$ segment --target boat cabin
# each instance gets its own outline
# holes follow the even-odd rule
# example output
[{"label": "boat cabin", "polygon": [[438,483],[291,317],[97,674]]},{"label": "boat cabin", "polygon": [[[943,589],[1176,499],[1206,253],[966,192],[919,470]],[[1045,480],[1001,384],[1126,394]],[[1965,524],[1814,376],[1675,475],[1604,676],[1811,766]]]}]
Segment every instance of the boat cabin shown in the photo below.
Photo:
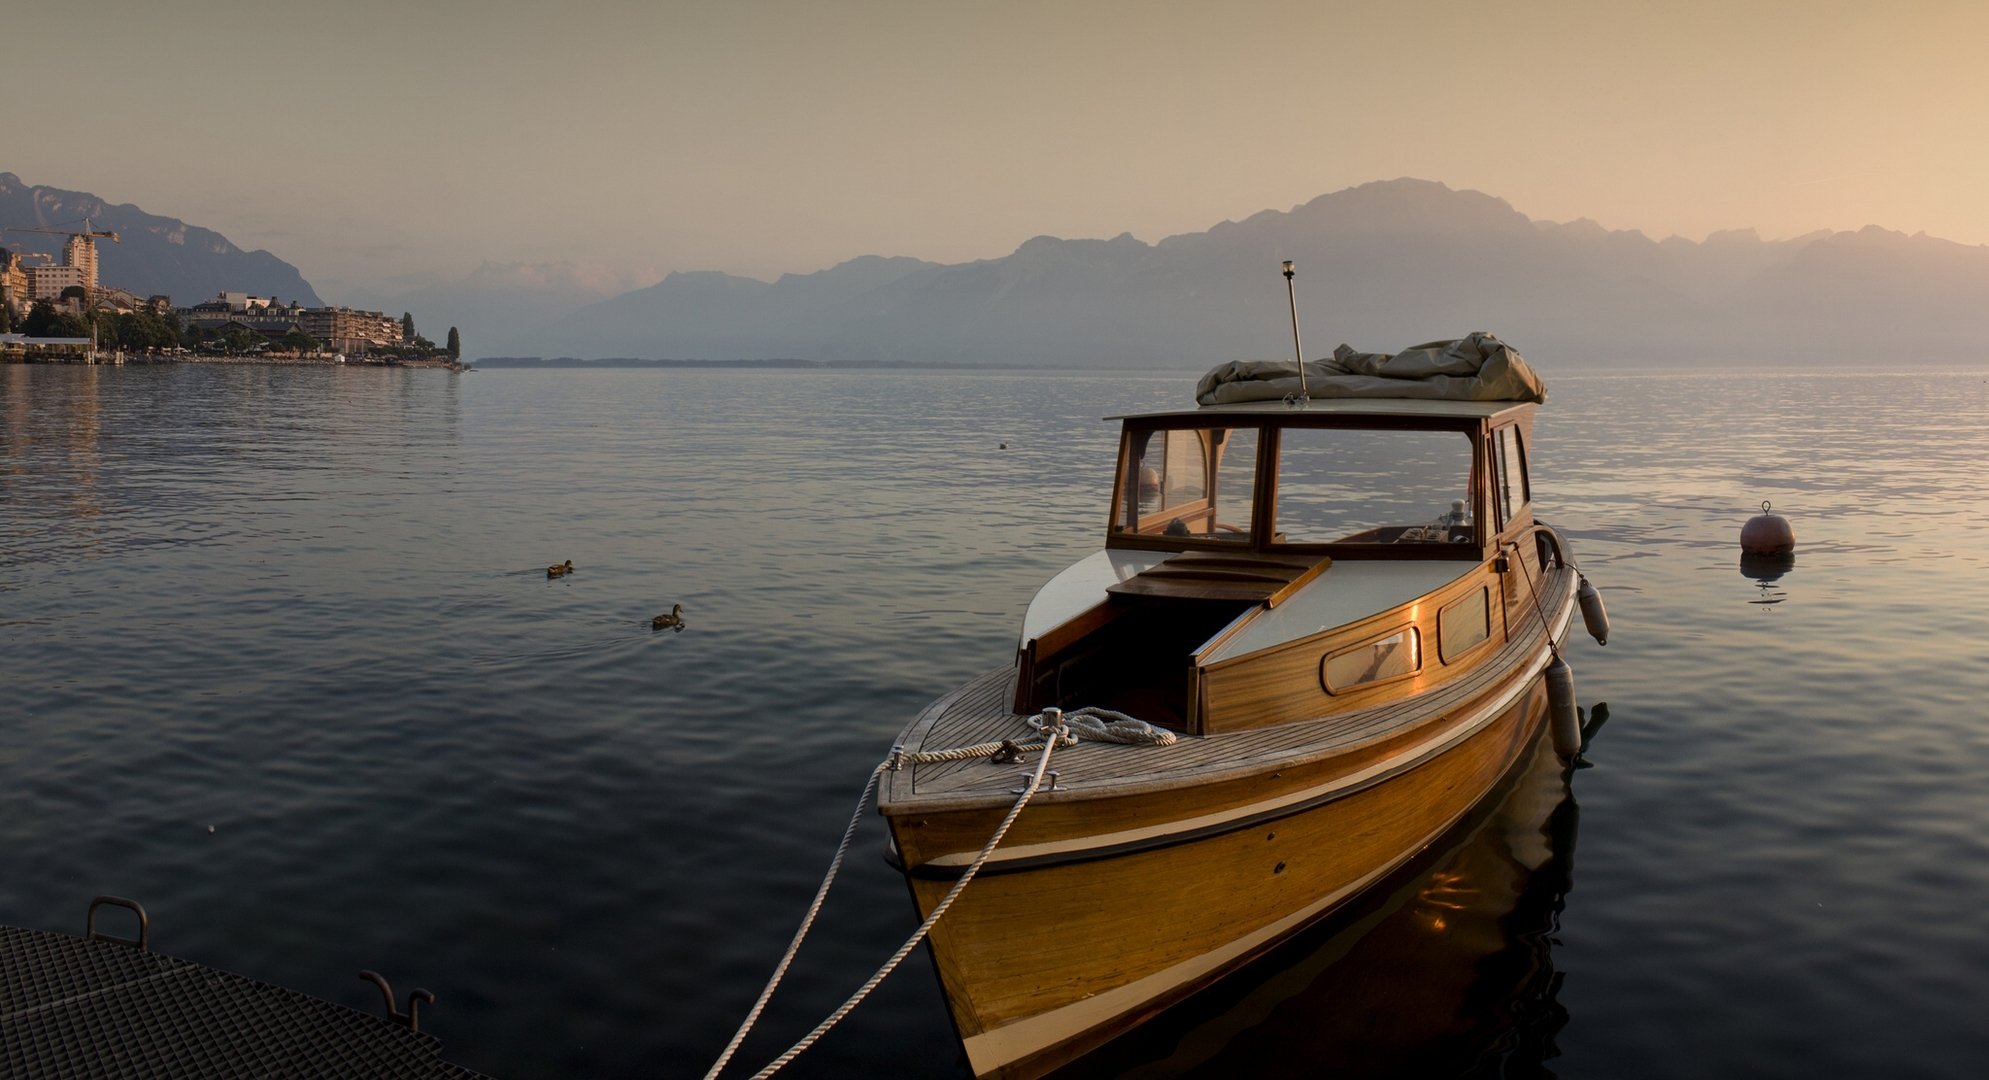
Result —
[{"label": "boat cabin", "polygon": [[[1014,706],[1019,711],[1100,703],[1196,735],[1317,715],[1365,697],[1360,690],[1400,680],[1420,690],[1445,675],[1437,638],[1455,655],[1496,636],[1498,613],[1522,595],[1506,578],[1508,549],[1534,532],[1527,467],[1535,405],[1530,403],[1331,398],[1292,405],[1272,400],[1124,417],[1103,551],[1071,567],[1043,588],[1025,617]],[[1226,663],[1295,649],[1320,665],[1321,701],[1269,703],[1244,695],[1227,714],[1213,694]],[[1314,657],[1345,624],[1374,622],[1392,620],[1390,632],[1335,659]],[[1405,618],[1396,608],[1453,591],[1470,609],[1439,627],[1434,609]]]}]

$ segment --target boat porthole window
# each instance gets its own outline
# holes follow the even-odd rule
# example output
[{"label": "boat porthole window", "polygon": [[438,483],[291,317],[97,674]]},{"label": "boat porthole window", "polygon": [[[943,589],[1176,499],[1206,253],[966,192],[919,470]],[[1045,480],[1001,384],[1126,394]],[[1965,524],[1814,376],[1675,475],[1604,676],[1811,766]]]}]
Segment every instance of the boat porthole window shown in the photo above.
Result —
[{"label": "boat porthole window", "polygon": [[1482,586],[1441,609],[1438,618],[1439,654],[1441,661],[1446,664],[1453,663],[1463,655],[1488,639],[1490,635],[1488,591]]},{"label": "boat porthole window", "polygon": [[1322,683],[1327,693],[1341,693],[1364,686],[1414,674],[1422,668],[1419,631],[1413,627],[1403,627],[1391,633],[1330,654],[1322,663]]}]

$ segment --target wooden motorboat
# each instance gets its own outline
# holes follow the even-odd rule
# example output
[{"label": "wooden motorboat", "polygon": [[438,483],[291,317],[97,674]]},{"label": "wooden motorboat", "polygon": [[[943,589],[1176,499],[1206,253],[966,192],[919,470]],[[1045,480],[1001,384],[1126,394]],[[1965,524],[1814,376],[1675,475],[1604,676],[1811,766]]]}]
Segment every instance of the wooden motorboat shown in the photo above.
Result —
[{"label": "wooden motorboat", "polygon": [[[1528,475],[1535,402],[1296,397],[1125,417],[1103,549],[1056,575],[1027,608],[1014,661],[944,695],[913,720],[878,791],[893,860],[905,872],[922,918],[971,874],[927,939],[970,1068],[977,1076],[1032,1077],[1073,1059],[1334,910],[1440,837],[1507,774],[1548,724],[1547,670],[1572,623],[1578,580],[1560,535],[1534,518]],[[1064,711],[1091,708],[1138,719],[1175,736],[1171,745],[1080,741],[1050,748],[1049,774],[1031,788],[1042,747],[945,760],[947,750],[1027,741]],[[1028,802],[991,851],[986,846],[1021,798]]]}]

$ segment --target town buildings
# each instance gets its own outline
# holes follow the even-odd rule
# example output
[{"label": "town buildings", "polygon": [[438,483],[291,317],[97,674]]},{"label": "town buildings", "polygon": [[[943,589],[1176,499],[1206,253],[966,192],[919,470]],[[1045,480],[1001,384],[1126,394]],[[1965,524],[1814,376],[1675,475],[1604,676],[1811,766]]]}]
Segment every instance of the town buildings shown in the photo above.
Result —
[{"label": "town buildings", "polygon": [[253,331],[271,340],[279,340],[296,330],[320,342],[324,350],[341,353],[363,354],[370,348],[403,345],[403,324],[400,318],[380,312],[341,307],[305,308],[295,301],[286,306],[275,298],[266,298],[239,292],[224,292],[205,302],[178,311],[185,325],[214,333],[224,333],[237,328]]},{"label": "town buildings", "polygon": [[[65,243],[62,263],[54,264],[47,253],[23,253],[8,249],[0,249],[0,305],[5,305],[11,315],[20,316],[34,301],[58,301],[66,289],[81,288],[87,297],[98,290],[98,255],[95,244],[95,233],[72,234]],[[32,260],[42,260],[42,265],[32,265]]]},{"label": "town buildings", "polygon": [[403,324],[400,319],[377,311],[365,311],[343,307],[301,309],[300,325],[304,333],[326,344],[326,348],[345,353],[365,353],[367,345],[397,346],[404,343]]},{"label": "town buildings", "polygon": [[[48,254],[18,252],[0,246],[0,303],[17,322],[34,303],[44,301],[79,314],[92,309],[131,311],[146,308],[159,314],[176,313],[185,326],[218,335],[245,329],[275,343],[297,332],[316,340],[325,352],[361,355],[376,347],[397,347],[404,344],[403,320],[385,313],[339,306],[307,308],[294,301],[286,306],[275,298],[228,291],[187,308],[173,308],[168,297],[155,296],[143,301],[123,290],[100,286],[94,234],[71,235],[65,246],[62,264],[51,264]],[[62,294],[73,286],[82,289],[84,300],[65,300]]]}]

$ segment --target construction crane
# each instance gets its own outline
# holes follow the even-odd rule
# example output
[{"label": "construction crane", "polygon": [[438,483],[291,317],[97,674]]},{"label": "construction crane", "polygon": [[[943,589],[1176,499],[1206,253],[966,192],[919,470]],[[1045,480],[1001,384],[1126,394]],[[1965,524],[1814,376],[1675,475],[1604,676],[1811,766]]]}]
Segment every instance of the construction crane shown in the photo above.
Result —
[{"label": "construction crane", "polygon": [[121,245],[121,238],[117,232],[93,230],[89,219],[83,219],[84,228],[80,230],[48,227],[0,227],[0,232],[23,232],[42,233],[91,238],[91,243],[96,238],[106,238]]},{"label": "construction crane", "polygon": [[63,253],[62,266],[79,268],[83,279],[80,284],[85,291],[86,302],[96,293],[98,284],[98,259],[96,240],[101,236],[121,245],[121,238],[116,231],[94,230],[90,218],[81,219],[82,229],[38,226],[28,227],[0,227],[0,232],[33,233],[64,235],[69,238]]}]

